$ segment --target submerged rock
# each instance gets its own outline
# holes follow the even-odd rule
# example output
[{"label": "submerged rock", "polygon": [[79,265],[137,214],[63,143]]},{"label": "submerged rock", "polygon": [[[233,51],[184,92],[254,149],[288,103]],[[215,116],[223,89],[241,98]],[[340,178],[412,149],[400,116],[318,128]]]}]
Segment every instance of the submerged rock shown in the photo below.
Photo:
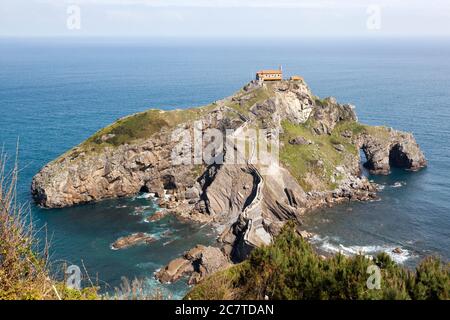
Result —
[{"label": "submerged rock", "polygon": [[392,250],[392,252],[396,254],[402,254],[403,252],[404,251],[400,248],[398,247]]},{"label": "submerged rock", "polygon": [[165,210],[160,210],[151,215],[145,219],[145,221],[150,222],[154,222],[159,220],[163,218],[169,214],[169,211],[164,209]]},{"label": "submerged rock", "polygon": [[135,233],[128,236],[122,237],[116,240],[112,245],[112,249],[116,250],[128,248],[128,247],[136,245],[145,243],[148,244],[152,242],[156,241],[152,236],[142,232],[138,232],[140,233]]}]

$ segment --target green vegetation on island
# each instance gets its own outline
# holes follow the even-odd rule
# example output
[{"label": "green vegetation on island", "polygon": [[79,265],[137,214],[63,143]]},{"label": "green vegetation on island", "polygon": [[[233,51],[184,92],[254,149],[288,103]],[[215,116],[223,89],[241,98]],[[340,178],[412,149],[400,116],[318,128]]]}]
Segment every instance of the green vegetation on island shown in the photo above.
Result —
[{"label": "green vegetation on island", "polygon": [[[282,122],[283,133],[280,138],[282,145],[280,149],[280,160],[295,178],[302,188],[306,191],[310,191],[313,189],[325,191],[334,189],[339,183],[339,175],[332,180],[335,167],[346,163],[345,158],[348,154],[356,155],[359,150],[349,141],[340,135],[346,130],[350,130],[354,134],[358,134],[364,130],[366,130],[366,126],[360,124],[355,121],[350,121],[339,123],[333,131],[331,135],[319,135],[315,134],[309,120],[304,124],[295,124],[286,120]],[[300,145],[292,144],[289,142],[297,137],[301,137],[310,143]],[[343,146],[344,150],[340,151],[336,149],[337,144]]]}]

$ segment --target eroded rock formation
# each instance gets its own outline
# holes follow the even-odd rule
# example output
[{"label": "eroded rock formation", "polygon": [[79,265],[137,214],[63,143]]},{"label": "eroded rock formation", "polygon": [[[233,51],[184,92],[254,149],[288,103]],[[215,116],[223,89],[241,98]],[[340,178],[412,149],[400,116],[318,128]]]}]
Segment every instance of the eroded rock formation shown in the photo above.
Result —
[{"label": "eroded rock formation", "polygon": [[182,257],[174,259],[166,266],[157,272],[156,276],[161,282],[168,283],[174,282],[183,277],[189,277],[188,284],[196,284],[207,276],[211,274],[226,268],[230,265],[230,263],[227,257],[220,249],[216,247],[197,245],[197,246],[184,253]]},{"label": "eroded rock formation", "polygon": [[372,174],[389,174],[391,166],[415,171],[426,166],[426,161],[424,156],[412,134],[398,131],[388,128],[384,132],[384,136],[365,134],[362,135],[358,138],[360,139],[358,144],[365,154],[367,161],[364,165],[369,169]]}]

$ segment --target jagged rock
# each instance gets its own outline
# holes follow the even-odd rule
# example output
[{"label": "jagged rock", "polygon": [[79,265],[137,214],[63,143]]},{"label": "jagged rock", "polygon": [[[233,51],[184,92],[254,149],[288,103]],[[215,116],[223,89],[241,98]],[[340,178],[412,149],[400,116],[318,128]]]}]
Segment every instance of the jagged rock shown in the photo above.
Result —
[{"label": "jagged rock", "polygon": [[200,194],[200,192],[197,188],[193,187],[192,187],[185,191],[185,197],[186,199],[190,199],[199,198]]},{"label": "jagged rock", "polygon": [[300,230],[302,231],[299,231],[300,236],[304,239],[309,239],[313,237],[314,235],[311,233],[304,230]]},{"label": "jagged rock", "polygon": [[169,212],[168,210],[159,210],[150,216],[145,219],[148,222],[153,222],[157,221],[161,219],[170,213]]},{"label": "jagged rock", "polygon": [[134,245],[145,243],[147,244],[155,241],[155,240],[152,236],[142,232],[138,232],[140,233],[135,233],[131,235],[117,239],[112,245],[112,249],[117,250],[127,248]]},{"label": "jagged rock", "polygon": [[389,128],[379,127],[375,127],[378,132],[375,134],[363,134],[359,139],[359,145],[365,154],[367,161],[364,165],[369,169],[372,174],[389,174],[391,166],[413,170],[417,170],[426,166],[427,162],[419,146],[411,133],[400,132]]},{"label": "jagged rock", "polygon": [[158,280],[164,283],[171,283],[176,281],[188,274],[193,272],[193,268],[192,263],[184,258],[180,257],[173,260],[166,266],[155,274]]},{"label": "jagged rock", "polygon": [[316,106],[313,110],[312,116],[314,120],[313,127],[314,131],[319,135],[326,134],[331,134],[336,124],[342,121],[358,121],[353,106],[348,104],[343,105],[337,104],[336,100],[329,100],[327,104],[323,105]]},{"label": "jagged rock", "polygon": [[341,144],[335,144],[334,147],[337,151],[342,152],[346,151],[345,150],[345,147]]},{"label": "jagged rock", "polygon": [[109,140],[115,137],[115,135],[113,134],[106,134],[105,136],[104,134],[101,138],[102,142],[103,140],[104,142]]},{"label": "jagged rock", "polygon": [[244,185],[253,185],[253,177],[246,169],[244,165],[243,167],[236,165],[222,165],[217,171],[212,182],[206,187],[204,195],[207,200],[207,204],[208,212],[212,215],[219,216],[227,220],[229,217],[236,216],[242,211],[246,200],[251,193],[251,189],[245,189]]},{"label": "jagged rock", "polygon": [[403,252],[401,248],[398,247],[394,249],[393,248],[392,252],[398,254],[402,254]]},{"label": "jagged rock", "polygon": [[353,134],[350,130],[344,130],[341,134],[342,137],[346,138],[350,138],[354,135]]},{"label": "jagged rock", "polygon": [[300,136],[289,140],[289,143],[293,145],[308,145],[313,143],[311,141],[304,138]]}]

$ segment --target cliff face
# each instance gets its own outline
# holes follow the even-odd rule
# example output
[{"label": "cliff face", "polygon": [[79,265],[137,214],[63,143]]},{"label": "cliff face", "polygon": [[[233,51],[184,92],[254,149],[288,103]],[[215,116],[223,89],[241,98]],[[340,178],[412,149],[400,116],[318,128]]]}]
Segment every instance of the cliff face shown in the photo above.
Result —
[{"label": "cliff face", "polygon": [[[359,150],[363,150],[367,159],[366,167],[374,174],[388,174],[391,166],[414,170],[424,167],[427,162],[412,134],[383,127],[371,127],[358,123],[353,105],[339,104],[334,98],[320,99],[314,96],[304,81],[281,81],[261,84],[252,81],[232,96],[200,108],[169,111],[152,110],[124,118],[98,132],[86,141],[45,166],[32,180],[32,194],[37,203],[47,208],[64,207],[109,198],[129,196],[141,191],[154,192],[160,199],[160,205],[190,219],[215,222],[221,226],[222,233],[219,240],[224,253],[233,261],[241,261],[254,246],[268,244],[286,219],[299,219],[306,210],[319,206],[350,200],[366,200],[375,197],[375,187],[361,174]],[[272,129],[280,131],[279,165],[275,160],[267,169],[251,162],[248,154],[234,154],[238,162],[223,164],[192,164],[175,165],[171,159],[174,152],[181,156],[191,150],[191,145],[180,143],[187,133],[193,133],[201,119],[203,133],[212,127],[221,131],[233,129],[238,140],[246,128]],[[225,153],[236,152],[225,148]]]}]

